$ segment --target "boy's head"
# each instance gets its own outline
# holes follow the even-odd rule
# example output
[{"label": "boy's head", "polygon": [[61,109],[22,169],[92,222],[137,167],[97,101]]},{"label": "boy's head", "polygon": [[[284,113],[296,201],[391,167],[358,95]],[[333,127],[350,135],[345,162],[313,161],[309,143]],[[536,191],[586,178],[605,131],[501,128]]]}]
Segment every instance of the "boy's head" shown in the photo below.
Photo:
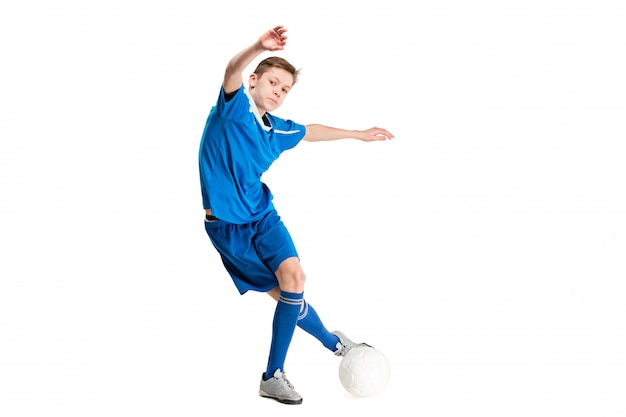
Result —
[{"label": "boy's head", "polygon": [[250,93],[253,98],[259,112],[262,116],[267,111],[272,111],[279,107],[296,81],[300,71],[283,58],[277,57],[271,57],[265,59],[259,63],[253,74],[249,77]]},{"label": "boy's head", "polygon": [[286,60],[282,58],[274,56],[265,59],[258,64],[254,72],[259,78],[272,67],[282,69],[288,72],[292,75],[293,79],[292,86],[296,84],[297,80],[300,70],[298,70],[291,64]]}]

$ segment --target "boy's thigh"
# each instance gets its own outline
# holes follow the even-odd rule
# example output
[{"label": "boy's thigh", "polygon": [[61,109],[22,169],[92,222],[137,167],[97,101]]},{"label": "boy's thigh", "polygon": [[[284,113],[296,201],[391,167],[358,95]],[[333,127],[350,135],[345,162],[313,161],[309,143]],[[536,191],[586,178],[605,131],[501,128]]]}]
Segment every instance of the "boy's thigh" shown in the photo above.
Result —
[{"label": "boy's thigh", "polygon": [[289,258],[298,258],[298,254],[292,238],[289,232],[277,213],[271,212],[259,222],[255,239],[254,245],[259,256],[274,274],[282,262]]}]

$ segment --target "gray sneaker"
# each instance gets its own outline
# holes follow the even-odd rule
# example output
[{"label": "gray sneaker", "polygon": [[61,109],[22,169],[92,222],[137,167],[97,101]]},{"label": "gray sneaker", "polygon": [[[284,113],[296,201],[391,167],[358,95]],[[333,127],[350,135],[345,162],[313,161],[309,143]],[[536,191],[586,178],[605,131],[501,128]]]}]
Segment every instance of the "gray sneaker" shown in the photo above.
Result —
[{"label": "gray sneaker", "polygon": [[362,346],[360,345],[369,346],[368,344],[364,343],[356,343],[347,337],[343,332],[339,331],[333,331],[332,333],[340,339],[336,346],[338,348],[333,352],[337,356],[344,356],[351,349],[357,346]]},{"label": "gray sneaker", "polygon": [[302,404],[302,397],[294,390],[294,386],[288,381],[284,373],[277,369],[272,377],[265,381],[262,376],[260,384],[259,395],[263,397],[275,399],[279,402],[286,404]]}]

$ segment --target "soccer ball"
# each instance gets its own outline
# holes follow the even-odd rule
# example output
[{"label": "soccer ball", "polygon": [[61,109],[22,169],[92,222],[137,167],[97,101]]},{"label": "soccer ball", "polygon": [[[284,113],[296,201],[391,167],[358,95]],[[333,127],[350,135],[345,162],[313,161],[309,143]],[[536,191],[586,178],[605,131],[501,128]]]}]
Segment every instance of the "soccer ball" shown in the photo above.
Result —
[{"label": "soccer ball", "polygon": [[348,392],[358,397],[368,397],[376,395],[382,392],[386,387],[390,378],[390,367],[387,358],[378,350],[366,345],[358,345],[348,351],[346,355],[342,357],[339,368],[339,378],[342,385]]}]

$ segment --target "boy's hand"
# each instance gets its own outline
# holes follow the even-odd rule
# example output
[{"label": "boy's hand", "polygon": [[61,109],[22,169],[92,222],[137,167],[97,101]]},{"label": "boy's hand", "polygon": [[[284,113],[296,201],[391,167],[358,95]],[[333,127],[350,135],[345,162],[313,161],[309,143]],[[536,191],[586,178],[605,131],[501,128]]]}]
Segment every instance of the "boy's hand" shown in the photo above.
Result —
[{"label": "boy's hand", "polygon": [[380,141],[394,138],[394,135],[385,129],[376,127],[374,127],[367,130],[361,131],[358,139],[368,142],[373,141]]},{"label": "boy's hand", "polygon": [[286,35],[287,29],[280,25],[279,25],[263,34],[259,39],[259,43],[264,49],[268,51],[272,51],[283,50],[286,43],[287,37]]}]

